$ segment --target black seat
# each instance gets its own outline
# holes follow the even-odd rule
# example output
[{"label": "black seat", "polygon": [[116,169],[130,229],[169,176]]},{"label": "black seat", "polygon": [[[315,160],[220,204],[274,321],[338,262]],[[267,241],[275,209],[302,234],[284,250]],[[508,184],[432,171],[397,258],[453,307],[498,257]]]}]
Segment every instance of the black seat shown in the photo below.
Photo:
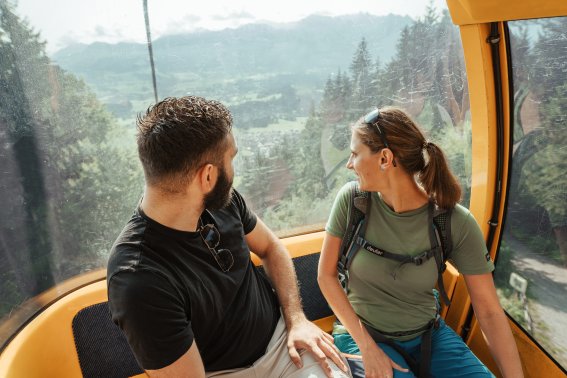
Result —
[{"label": "black seat", "polygon": [[104,302],[81,309],[73,319],[72,325],[75,344],[83,377],[88,378],[123,378],[141,374],[145,371],[138,364],[121,330],[112,322],[108,302]]}]

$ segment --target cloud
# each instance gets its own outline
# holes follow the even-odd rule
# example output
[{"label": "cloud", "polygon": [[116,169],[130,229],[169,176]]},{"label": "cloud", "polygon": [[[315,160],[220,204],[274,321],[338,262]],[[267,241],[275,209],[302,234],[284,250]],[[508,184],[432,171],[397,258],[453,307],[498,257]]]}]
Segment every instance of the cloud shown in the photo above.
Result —
[{"label": "cloud", "polygon": [[112,27],[97,25],[89,30],[74,30],[67,33],[58,39],[52,47],[52,50],[56,50],[65,46],[77,43],[91,43],[96,41],[101,42],[114,43],[133,40],[131,36],[125,34],[124,30],[116,26]]},{"label": "cloud", "polygon": [[96,25],[98,26],[95,26],[93,36],[97,37],[104,40],[109,39],[124,39],[124,34],[123,30],[117,27],[109,27],[100,25]]},{"label": "cloud", "polygon": [[183,32],[192,31],[198,29],[200,24],[202,21],[202,17],[192,14],[188,14],[177,20],[171,20],[161,27],[157,26],[154,28],[152,25],[152,35],[155,28],[156,36],[160,35],[177,34]]},{"label": "cloud", "polygon": [[255,16],[248,12],[244,11],[239,11],[241,12],[233,12],[226,14],[221,15],[217,14],[211,16],[211,20],[216,21],[224,21],[231,20],[229,21],[248,20],[254,20]]}]

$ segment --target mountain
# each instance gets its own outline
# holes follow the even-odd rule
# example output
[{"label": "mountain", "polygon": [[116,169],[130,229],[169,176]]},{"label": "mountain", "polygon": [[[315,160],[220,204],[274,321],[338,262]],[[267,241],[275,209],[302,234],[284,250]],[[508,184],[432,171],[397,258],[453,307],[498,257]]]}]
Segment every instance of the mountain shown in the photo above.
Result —
[{"label": "mountain", "polygon": [[[259,92],[271,93],[274,87],[292,86],[301,93],[322,88],[325,80],[339,69],[347,71],[355,50],[362,37],[366,38],[373,59],[379,56],[381,62],[387,62],[394,53],[396,44],[402,28],[414,22],[410,17],[397,15],[377,16],[366,14],[357,14],[334,17],[313,15],[294,23],[276,24],[251,24],[232,29],[217,31],[201,31],[184,34],[164,36],[153,41],[154,56],[160,97],[195,93],[218,98],[228,102],[239,102],[245,96],[258,97]],[[102,43],[78,44],[67,47],[55,53],[52,59],[64,69],[82,77],[106,103],[118,103],[126,101],[147,100],[153,98],[147,44],[125,43],[114,44]]]}]

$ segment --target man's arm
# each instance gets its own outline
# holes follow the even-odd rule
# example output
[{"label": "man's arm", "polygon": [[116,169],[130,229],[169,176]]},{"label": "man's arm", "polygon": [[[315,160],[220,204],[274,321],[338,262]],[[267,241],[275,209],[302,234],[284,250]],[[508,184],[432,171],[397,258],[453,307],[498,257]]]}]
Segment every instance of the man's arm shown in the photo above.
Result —
[{"label": "man's arm", "polygon": [[302,363],[297,349],[306,349],[317,359],[327,375],[331,378],[332,372],[326,357],[331,359],[336,365],[344,371],[349,370],[343,362],[337,349],[334,345],[332,337],[307,320],[302,310],[294,267],[288,252],[279,240],[259,218],[255,227],[245,238],[249,247],[262,261],[263,266],[275,289],[281,305],[288,332],[288,348],[290,357],[297,367],[301,367]]},{"label": "man's arm", "polygon": [[108,291],[109,305],[113,320],[123,331],[133,352],[141,366],[153,377],[174,377],[199,378],[204,377],[204,367],[185,312],[185,302],[180,299],[171,283],[163,276],[147,271],[134,272],[124,271],[113,275],[109,282]]},{"label": "man's arm", "polygon": [[205,378],[205,373],[204,366],[195,342],[194,341],[189,350],[173,363],[163,368],[156,370],[146,370],[146,373],[153,378]]}]

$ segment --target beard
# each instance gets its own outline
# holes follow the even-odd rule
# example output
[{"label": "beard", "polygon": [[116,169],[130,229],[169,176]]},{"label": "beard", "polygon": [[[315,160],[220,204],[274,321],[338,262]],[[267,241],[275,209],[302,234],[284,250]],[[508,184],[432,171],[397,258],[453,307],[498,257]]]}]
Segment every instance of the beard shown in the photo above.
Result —
[{"label": "beard", "polygon": [[233,182],[228,176],[225,169],[223,167],[219,167],[219,174],[218,179],[212,191],[205,195],[204,202],[206,209],[211,210],[218,210],[223,208],[227,206],[230,202],[232,198],[232,186]]}]

